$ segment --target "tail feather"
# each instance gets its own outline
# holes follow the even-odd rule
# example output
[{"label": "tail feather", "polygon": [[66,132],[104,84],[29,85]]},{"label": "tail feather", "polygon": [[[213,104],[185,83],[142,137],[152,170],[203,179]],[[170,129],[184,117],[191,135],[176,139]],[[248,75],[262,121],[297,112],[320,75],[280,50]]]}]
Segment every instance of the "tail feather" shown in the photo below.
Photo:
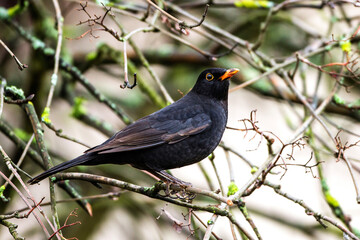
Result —
[{"label": "tail feather", "polygon": [[35,177],[29,180],[28,183],[32,185],[39,182],[44,179],[54,174],[62,171],[75,166],[84,164],[85,163],[95,158],[94,154],[85,154],[66,162],[64,162],[58,165],[51,168]]}]

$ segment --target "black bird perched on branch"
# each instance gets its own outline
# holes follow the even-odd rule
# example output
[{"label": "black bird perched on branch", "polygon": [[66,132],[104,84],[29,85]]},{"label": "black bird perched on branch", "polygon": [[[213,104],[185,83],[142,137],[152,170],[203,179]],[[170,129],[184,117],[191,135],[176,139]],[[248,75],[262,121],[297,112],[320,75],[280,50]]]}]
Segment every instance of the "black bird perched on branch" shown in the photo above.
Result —
[{"label": "black bird perched on branch", "polygon": [[169,174],[164,170],[177,168],[199,162],[210,154],[219,144],[226,126],[228,115],[227,105],[229,82],[230,77],[239,71],[238,69],[211,68],[204,71],[200,74],[194,87],[188,94],[176,102],[152,114],[142,118],[118,132],[105,142],[88,150],[82,155],[72,160],[60,164],[42,173],[29,181],[30,185],[36,183],[51,175],[77,165],[120,164],[129,164],[136,168],[148,171],[164,180],[181,184],[185,183]]}]

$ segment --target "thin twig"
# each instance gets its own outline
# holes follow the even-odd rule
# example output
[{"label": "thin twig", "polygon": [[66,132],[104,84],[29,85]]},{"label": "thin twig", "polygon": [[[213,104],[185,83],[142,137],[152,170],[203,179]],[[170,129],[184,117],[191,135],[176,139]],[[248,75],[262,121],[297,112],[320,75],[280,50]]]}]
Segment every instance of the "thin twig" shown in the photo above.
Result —
[{"label": "thin twig", "polygon": [[[5,181],[9,182],[10,186],[12,186],[15,191],[17,192],[20,197],[25,203],[28,207],[28,209],[32,209],[32,207],[30,203],[29,203],[27,199],[15,185],[4,175],[2,171],[0,171],[0,175],[5,179]],[[32,212],[32,213],[39,224],[44,232],[46,236],[50,236],[50,235],[43,223],[40,219],[38,215],[34,212]],[[2,148],[1,149],[2,151]]]},{"label": "thin twig", "polygon": [[[32,134],[25,147],[21,155],[21,156],[16,165],[16,167],[20,167],[22,163],[25,158],[25,156],[26,156],[32,142],[34,138],[34,134]],[[13,172],[9,177],[10,182],[15,175]],[[2,186],[6,187],[7,186],[9,182],[7,182]]]},{"label": "thin twig", "polygon": [[58,34],[57,39],[57,44],[55,53],[54,58],[54,66],[53,73],[51,77],[51,83],[49,92],[47,100],[46,107],[44,108],[50,108],[53,96],[57,82],[58,78],[58,74],[60,57],[62,43],[63,33],[63,18],[61,12],[60,6],[58,2],[58,0],[52,0],[54,7],[56,15],[56,21]]},{"label": "thin twig", "polygon": [[[274,157],[270,158],[263,163],[247,182],[247,183],[243,185],[243,187],[238,190],[234,195],[230,197],[231,200],[235,200],[239,199],[250,186],[255,182],[256,182],[260,175],[268,168],[269,164],[279,158],[281,152],[278,152]],[[301,126],[297,128],[297,129],[288,142],[293,142],[300,134],[304,132],[309,125],[313,122],[314,118],[313,116],[310,116]],[[335,85],[332,91],[329,95],[315,111],[316,114],[318,115],[323,111],[327,104],[329,104],[333,96],[337,91],[339,86],[336,82]]]},{"label": "thin twig", "polygon": [[[326,227],[322,220],[324,220],[330,223],[334,226],[338,228],[345,233],[350,237],[355,240],[359,240],[360,239],[347,229],[337,223],[332,219],[328,217],[316,212],[306,204],[303,200],[295,198],[287,193],[284,192],[278,188],[274,188],[274,191],[278,194],[298,204],[305,209],[307,215],[312,216],[323,226]],[[267,185],[267,186],[272,187],[271,185]]]},{"label": "thin twig", "polygon": [[28,67],[28,65],[26,64],[21,63],[20,61],[12,51],[8,48],[4,42],[0,39],[0,43],[6,50],[11,56],[15,61],[18,66],[19,70],[21,70],[21,71]]},{"label": "thin twig", "polygon": [[201,25],[204,21],[206,17],[208,10],[208,9],[210,5],[208,3],[207,5],[206,3],[204,12],[202,16],[202,17],[198,23],[192,25],[188,25],[183,22],[183,24],[180,24],[180,26],[185,28],[186,27],[191,29],[197,27],[201,26]]},{"label": "thin twig", "polygon": [[184,24],[184,22],[178,19],[165,11],[150,0],[146,0],[147,2],[162,14],[171,19],[180,25]]},{"label": "thin twig", "polygon": [[213,230],[213,229],[218,218],[218,215],[214,214],[212,216],[207,222],[208,223],[207,226],[203,239],[204,240],[209,240],[212,234]]},{"label": "thin twig", "polygon": [[[0,151],[9,170],[13,173],[27,193],[31,200],[34,202],[35,206],[43,216],[53,231],[56,231],[56,229],[48,218],[44,213],[40,206],[37,204],[35,204],[36,202],[30,191],[20,177],[17,172],[10,163],[12,161],[0,145]],[[31,209],[32,209],[26,198],[26,202],[23,197],[25,197],[7,177],[0,172],[2,175],[10,185],[14,188],[27,204],[30,210]],[[34,214],[34,215],[37,219],[38,222],[43,229],[47,236],[49,236],[49,234],[41,220],[39,219],[35,213]],[[59,234],[55,235],[57,236],[58,240],[60,240],[60,236]],[[52,205],[53,207],[53,202]]]},{"label": "thin twig", "polygon": [[0,84],[0,119],[2,116],[3,109],[4,103],[4,89],[7,83],[5,78],[4,78],[0,76],[1,83]]}]

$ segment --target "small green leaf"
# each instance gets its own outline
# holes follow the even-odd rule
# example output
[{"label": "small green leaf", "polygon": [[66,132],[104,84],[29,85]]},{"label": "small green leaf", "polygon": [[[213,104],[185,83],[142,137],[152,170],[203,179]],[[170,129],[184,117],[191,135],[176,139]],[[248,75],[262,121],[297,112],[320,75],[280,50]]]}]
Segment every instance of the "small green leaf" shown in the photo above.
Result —
[{"label": "small green leaf", "polygon": [[335,94],[334,93],[333,100],[336,104],[345,105],[346,104],[344,100],[342,99],[341,98],[339,95]]},{"label": "small green leaf", "polygon": [[50,124],[51,123],[51,119],[49,118],[50,114],[50,109],[49,107],[45,107],[45,108],[41,116],[42,123],[43,122]]},{"label": "small green leaf", "polygon": [[15,95],[16,99],[25,99],[24,91],[22,89],[18,88],[15,86],[6,86],[5,90],[11,92],[12,95]]},{"label": "small green leaf", "polygon": [[5,190],[6,189],[4,185],[3,184],[0,188],[0,196],[3,196],[3,193]]},{"label": "small green leaf", "polygon": [[87,112],[87,111],[83,104],[85,101],[85,99],[80,97],[76,97],[74,103],[74,105],[72,109],[71,115],[75,117],[80,117],[86,114]]},{"label": "small green leaf", "polygon": [[250,8],[270,8],[274,6],[274,2],[270,1],[262,0],[258,1],[252,0],[237,0],[239,1],[235,1],[234,4],[235,6],[241,8],[239,7]]},{"label": "small green leaf", "polygon": [[350,40],[345,40],[347,41],[340,41],[340,43],[339,43],[341,48],[344,52],[349,53],[351,50],[351,44]]},{"label": "small green leaf", "polygon": [[10,200],[6,198],[3,193],[4,193],[5,189],[6,189],[4,185],[3,184],[0,188],[0,200],[1,198],[3,202],[7,202]]},{"label": "small green leaf", "polygon": [[89,53],[86,55],[86,61],[91,61],[95,60],[97,56],[97,52],[94,51]]},{"label": "small green leaf", "polygon": [[252,167],[251,172],[251,174],[253,174],[258,171],[258,168],[256,167]]},{"label": "small green leaf", "polygon": [[19,1],[21,2],[12,7],[8,9],[8,14],[11,19],[13,17],[20,14],[28,7],[29,3],[28,1]]},{"label": "small green leaf", "polygon": [[238,189],[237,185],[233,182],[232,181],[228,187],[228,191],[227,195],[228,197],[235,194],[238,190]]}]

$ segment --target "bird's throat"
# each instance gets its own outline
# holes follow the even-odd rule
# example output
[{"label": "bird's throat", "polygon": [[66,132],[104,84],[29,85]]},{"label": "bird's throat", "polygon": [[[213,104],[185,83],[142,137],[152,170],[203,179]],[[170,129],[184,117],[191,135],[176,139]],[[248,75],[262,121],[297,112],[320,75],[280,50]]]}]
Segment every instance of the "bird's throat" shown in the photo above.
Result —
[{"label": "bird's throat", "polygon": [[209,86],[204,87],[204,86],[196,84],[192,90],[198,94],[206,96],[212,99],[214,99],[222,101],[225,100],[226,102],[228,98],[229,80],[224,80],[224,81],[213,84]]}]

